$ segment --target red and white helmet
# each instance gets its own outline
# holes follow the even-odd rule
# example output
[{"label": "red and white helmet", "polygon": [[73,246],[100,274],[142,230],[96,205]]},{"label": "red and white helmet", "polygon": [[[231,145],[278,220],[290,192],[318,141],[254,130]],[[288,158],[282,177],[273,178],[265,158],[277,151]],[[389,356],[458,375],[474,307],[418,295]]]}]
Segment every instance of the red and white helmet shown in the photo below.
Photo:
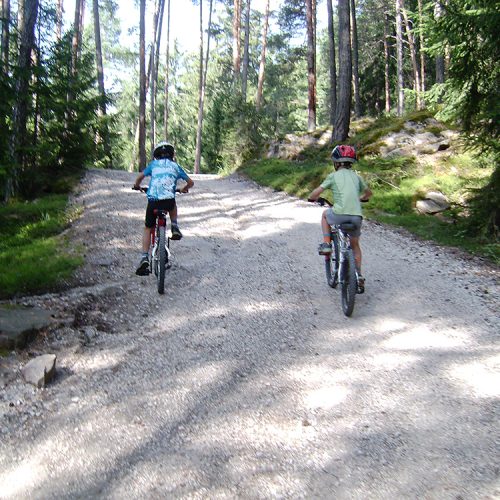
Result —
[{"label": "red and white helmet", "polygon": [[331,157],[334,162],[347,162],[352,163],[357,161],[356,151],[352,146],[346,145],[338,145],[332,150]]}]

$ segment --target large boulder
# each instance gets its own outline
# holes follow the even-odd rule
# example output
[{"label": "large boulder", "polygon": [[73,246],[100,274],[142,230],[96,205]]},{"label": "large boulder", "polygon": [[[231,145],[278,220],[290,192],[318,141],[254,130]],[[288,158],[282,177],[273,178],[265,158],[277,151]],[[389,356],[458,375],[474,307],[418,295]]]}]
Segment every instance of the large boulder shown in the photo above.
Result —
[{"label": "large boulder", "polygon": [[28,362],[21,370],[25,381],[34,385],[39,388],[43,388],[48,383],[52,380],[56,372],[56,355],[52,354],[46,354],[37,357]]},{"label": "large boulder", "polygon": [[416,202],[416,207],[417,211],[423,214],[428,214],[432,215],[435,214],[440,213],[451,207],[445,195],[439,192],[431,191],[426,194],[425,198]]}]

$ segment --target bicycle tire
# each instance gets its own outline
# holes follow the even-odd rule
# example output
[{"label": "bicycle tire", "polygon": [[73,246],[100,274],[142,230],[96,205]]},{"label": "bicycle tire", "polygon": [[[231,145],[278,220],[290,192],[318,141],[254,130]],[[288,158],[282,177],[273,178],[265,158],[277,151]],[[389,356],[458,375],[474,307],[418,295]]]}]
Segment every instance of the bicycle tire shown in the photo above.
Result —
[{"label": "bicycle tire", "polygon": [[339,247],[338,236],[336,232],[331,232],[332,249],[332,253],[325,257],[325,268],[327,283],[331,288],[336,288],[338,283],[338,276],[339,254]]},{"label": "bicycle tire", "polygon": [[163,295],[164,291],[165,280],[166,264],[166,257],[167,259],[166,250],[166,231],[165,226],[160,226],[159,229],[158,254],[158,273],[157,277],[158,287],[158,293]]},{"label": "bicycle tire", "polygon": [[342,310],[347,317],[351,316],[354,308],[355,299],[357,288],[357,283],[354,255],[351,248],[347,252],[346,258],[343,263],[342,282]]}]

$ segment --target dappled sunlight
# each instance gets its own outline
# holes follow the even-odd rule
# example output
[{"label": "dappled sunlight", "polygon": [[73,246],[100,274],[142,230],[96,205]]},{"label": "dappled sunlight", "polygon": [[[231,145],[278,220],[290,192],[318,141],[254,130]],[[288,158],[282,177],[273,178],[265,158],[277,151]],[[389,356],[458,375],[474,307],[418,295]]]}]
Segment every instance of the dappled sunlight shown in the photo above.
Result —
[{"label": "dappled sunlight", "polygon": [[412,355],[405,353],[399,353],[385,352],[383,353],[377,354],[371,358],[371,362],[375,368],[385,370],[399,369],[410,368],[421,360],[420,356]]},{"label": "dappled sunlight", "polygon": [[462,347],[466,344],[467,339],[467,335],[456,330],[449,330],[443,327],[438,331],[432,329],[425,325],[419,325],[414,327],[409,328],[405,331],[397,334],[382,343],[382,346],[391,349],[397,349],[401,350],[412,349],[428,349],[435,348],[448,349]]},{"label": "dappled sunlight", "polygon": [[46,472],[41,465],[40,461],[34,455],[22,463],[14,466],[7,472],[0,474],[0,494],[3,499],[9,497],[16,498],[22,491],[23,493],[28,489],[34,491],[35,486],[46,479]]},{"label": "dappled sunlight", "polygon": [[347,398],[349,391],[346,387],[338,385],[328,385],[320,388],[307,391],[304,396],[304,402],[307,407],[313,409],[321,409],[326,410],[331,409],[340,404]]},{"label": "dappled sunlight", "polygon": [[456,363],[448,369],[448,375],[454,385],[458,385],[458,387],[462,392],[469,393],[471,389],[478,397],[495,398],[500,397],[500,354],[494,356],[486,357],[472,362],[463,364]]},{"label": "dappled sunlight", "polygon": [[375,330],[382,333],[388,333],[400,331],[404,329],[407,325],[406,323],[394,318],[383,318],[375,321],[374,328]]},{"label": "dappled sunlight", "polygon": [[79,359],[74,368],[78,369],[79,373],[93,373],[99,370],[109,370],[118,367],[121,363],[125,361],[127,355],[126,346],[124,346],[122,350],[113,352],[109,349],[92,353],[92,356],[87,356],[84,358]]}]

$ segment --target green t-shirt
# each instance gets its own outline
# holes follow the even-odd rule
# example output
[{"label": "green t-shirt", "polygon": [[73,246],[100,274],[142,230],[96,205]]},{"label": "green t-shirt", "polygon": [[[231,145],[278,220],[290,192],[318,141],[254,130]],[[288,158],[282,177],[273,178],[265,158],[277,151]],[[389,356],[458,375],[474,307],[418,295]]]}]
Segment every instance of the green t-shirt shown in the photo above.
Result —
[{"label": "green t-shirt", "polygon": [[332,190],[334,203],[332,209],[335,214],[352,215],[362,216],[361,204],[359,197],[368,187],[365,181],[351,169],[342,168],[331,174],[325,179],[321,185],[322,188]]}]

